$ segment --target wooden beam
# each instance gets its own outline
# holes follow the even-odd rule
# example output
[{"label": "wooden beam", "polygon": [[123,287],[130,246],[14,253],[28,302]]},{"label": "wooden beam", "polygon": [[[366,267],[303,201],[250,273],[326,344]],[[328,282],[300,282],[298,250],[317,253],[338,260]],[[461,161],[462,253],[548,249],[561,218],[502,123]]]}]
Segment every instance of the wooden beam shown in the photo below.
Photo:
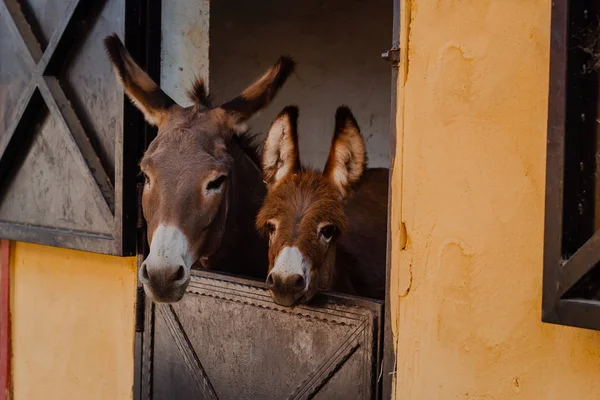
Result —
[{"label": "wooden beam", "polygon": [[114,207],[114,187],[77,116],[61,87],[57,77],[47,76],[38,80],[38,88],[51,114],[58,123],[63,125],[64,129],[57,130],[63,134],[66,147],[73,156],[74,164],[84,175],[87,186],[86,190],[91,193],[107,225],[114,228],[114,216],[112,211]]},{"label": "wooden beam", "polygon": [[556,303],[561,296],[557,287],[562,259],[563,204],[565,139],[566,109],[567,56],[568,44],[568,0],[557,0],[552,2],[551,29],[549,93],[547,129],[546,184],[545,213],[544,258],[542,308],[542,319],[548,322],[554,315]]},{"label": "wooden beam", "polygon": [[600,260],[600,231],[597,231],[584,245],[580,247],[575,254],[560,267],[559,280],[559,298],[563,297],[566,292],[570,289],[586,274],[592,270]]},{"label": "wooden beam", "polygon": [[556,314],[557,320],[552,322],[564,325],[588,329],[595,330],[600,330],[600,302],[592,300],[570,299],[562,299],[557,302],[556,309]]},{"label": "wooden beam", "polygon": [[35,66],[42,57],[43,53],[41,46],[34,34],[22,11],[19,1],[15,0],[6,0],[0,4],[0,16],[4,15],[5,19],[5,23],[15,39],[20,38],[28,54],[23,59],[31,70],[35,69]]}]

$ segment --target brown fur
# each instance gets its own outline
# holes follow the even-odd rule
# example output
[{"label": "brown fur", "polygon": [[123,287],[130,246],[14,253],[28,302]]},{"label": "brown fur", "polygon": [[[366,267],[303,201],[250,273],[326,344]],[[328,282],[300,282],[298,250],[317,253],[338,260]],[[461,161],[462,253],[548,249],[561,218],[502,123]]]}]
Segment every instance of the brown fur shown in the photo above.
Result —
[{"label": "brown fur", "polygon": [[[269,238],[269,272],[273,269],[276,258],[284,247],[297,247],[305,258],[311,261],[310,282],[317,282],[301,297],[300,302],[309,301],[317,290],[334,290],[346,293],[382,299],[385,294],[385,258],[387,219],[388,169],[366,169],[366,155],[364,141],[354,118],[347,107],[340,107],[336,114],[336,128],[324,174],[302,166],[298,154],[298,141],[296,129],[297,108],[288,106],[275,120],[264,145],[262,162],[263,172],[268,184],[268,192],[257,218],[256,226],[262,234]],[[335,233],[328,244],[319,238],[319,227],[327,223],[335,227]],[[277,171],[289,171],[276,179]],[[293,147],[288,151],[280,151],[284,146]]]},{"label": "brown fur", "polygon": [[[270,134],[267,136],[262,156],[263,174],[268,185],[274,185],[278,182],[277,174],[284,173],[282,166],[284,162],[288,164],[291,172],[297,172],[301,169],[298,145],[297,130],[298,108],[295,106],[288,106],[277,116],[272,125]],[[273,133],[277,128],[276,124],[281,124],[280,133]]]},{"label": "brown fur", "polygon": [[338,189],[342,197],[347,196],[350,186],[360,180],[361,176],[367,165],[367,158],[365,145],[356,121],[348,107],[339,107],[336,113],[336,124],[328,158],[323,173]]},{"label": "brown fur", "polygon": [[156,84],[135,62],[131,57],[116,34],[114,34],[105,38],[104,42],[107,53],[117,76],[121,82],[125,89],[127,94],[132,101],[143,113],[148,123],[159,127],[168,117],[169,109],[175,106],[175,102],[159,88]]},{"label": "brown fur", "polygon": [[[268,105],[293,70],[295,62],[284,56],[260,78],[237,97],[219,107],[213,108],[203,81],[199,79],[187,93],[196,105],[186,108],[176,105],[131,58],[116,35],[105,38],[105,46],[116,73],[123,84],[126,93],[144,114],[147,121],[159,127],[158,136],[149,146],[140,164],[146,180],[142,200],[143,211],[148,227],[148,242],[152,244],[152,235],[159,224],[175,225],[185,234],[197,266],[259,277],[265,277],[267,249],[265,241],[258,236],[254,228],[254,220],[265,193],[265,187],[257,162],[256,149],[252,144],[252,137],[239,135],[245,128],[242,124],[256,112]],[[161,293],[167,293],[163,301],[178,300],[178,295],[170,296],[168,288],[161,288]]]}]

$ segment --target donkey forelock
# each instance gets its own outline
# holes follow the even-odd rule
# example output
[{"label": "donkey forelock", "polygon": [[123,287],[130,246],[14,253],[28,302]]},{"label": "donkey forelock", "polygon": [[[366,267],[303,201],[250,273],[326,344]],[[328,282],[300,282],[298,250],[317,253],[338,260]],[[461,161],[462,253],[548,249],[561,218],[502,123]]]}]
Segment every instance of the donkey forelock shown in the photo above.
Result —
[{"label": "donkey forelock", "polygon": [[187,91],[188,98],[196,105],[207,109],[212,108],[212,100],[205,85],[204,79],[197,77],[194,82],[191,89]]},{"label": "donkey forelock", "polygon": [[[198,262],[204,267],[222,269],[233,263],[222,253],[231,254],[231,250],[226,252],[221,249],[224,242],[235,243],[235,235],[253,234],[253,220],[261,199],[255,195],[263,185],[259,170],[256,168],[257,152],[245,123],[252,115],[268,105],[293,71],[295,64],[290,57],[281,57],[267,72],[234,98],[217,107],[212,106],[210,96],[202,79],[196,79],[187,93],[194,105],[185,108],[175,103],[134,61],[117,36],[113,34],[104,39],[105,47],[114,70],[130,100],[143,114],[147,122],[158,127],[158,135],[149,146],[140,163],[145,179],[142,201],[143,211],[148,227],[148,240],[150,244],[150,254],[140,269],[140,278],[148,294],[156,301],[174,302],[180,300],[189,281],[191,267]],[[239,254],[252,258],[261,246],[240,246],[253,254]],[[240,219],[235,229],[226,229],[230,219]],[[252,238],[245,237],[246,242],[253,243]],[[235,212],[235,218],[227,216]],[[247,212],[255,213],[246,217]]]}]

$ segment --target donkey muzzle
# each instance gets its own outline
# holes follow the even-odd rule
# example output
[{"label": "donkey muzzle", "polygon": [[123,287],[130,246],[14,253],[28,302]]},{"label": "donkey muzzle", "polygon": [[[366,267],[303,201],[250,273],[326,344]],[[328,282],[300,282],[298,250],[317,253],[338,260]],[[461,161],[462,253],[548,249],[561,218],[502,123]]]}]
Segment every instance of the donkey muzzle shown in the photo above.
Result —
[{"label": "donkey muzzle", "polygon": [[308,262],[297,247],[285,247],[279,254],[276,260],[273,268],[267,276],[266,285],[270,292],[275,303],[285,306],[291,306],[297,304],[307,291],[309,287],[310,275],[310,266]]}]

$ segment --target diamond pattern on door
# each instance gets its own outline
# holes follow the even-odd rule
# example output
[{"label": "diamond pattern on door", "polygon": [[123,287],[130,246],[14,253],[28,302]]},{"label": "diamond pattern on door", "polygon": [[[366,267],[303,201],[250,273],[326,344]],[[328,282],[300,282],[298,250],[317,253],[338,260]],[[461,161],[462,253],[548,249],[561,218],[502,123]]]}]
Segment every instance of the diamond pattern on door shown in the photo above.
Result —
[{"label": "diamond pattern on door", "polygon": [[194,272],[186,295],[180,302],[170,305],[148,303],[144,340],[142,398],[167,399],[177,394],[177,398],[236,399],[307,399],[312,398],[335,399],[377,399],[379,384],[378,369],[381,346],[380,342],[382,303],[373,301],[334,295],[322,295],[314,305],[289,308],[276,305],[261,284],[204,272]]},{"label": "diamond pattern on door", "polygon": [[[0,112],[3,117],[0,126],[0,237],[112,254],[132,253],[134,249],[123,244],[124,219],[135,212],[135,200],[132,207],[124,208],[124,191],[135,195],[135,182],[124,188],[124,176],[132,168],[125,168],[124,156],[125,142],[123,131],[126,107],[122,90],[116,81],[103,48],[102,38],[114,31],[124,36],[126,0],[6,0],[0,4],[0,86]],[[136,137],[136,126],[127,134]],[[130,218],[129,225],[135,226],[135,218]],[[127,157],[137,158],[135,151]]]}]

